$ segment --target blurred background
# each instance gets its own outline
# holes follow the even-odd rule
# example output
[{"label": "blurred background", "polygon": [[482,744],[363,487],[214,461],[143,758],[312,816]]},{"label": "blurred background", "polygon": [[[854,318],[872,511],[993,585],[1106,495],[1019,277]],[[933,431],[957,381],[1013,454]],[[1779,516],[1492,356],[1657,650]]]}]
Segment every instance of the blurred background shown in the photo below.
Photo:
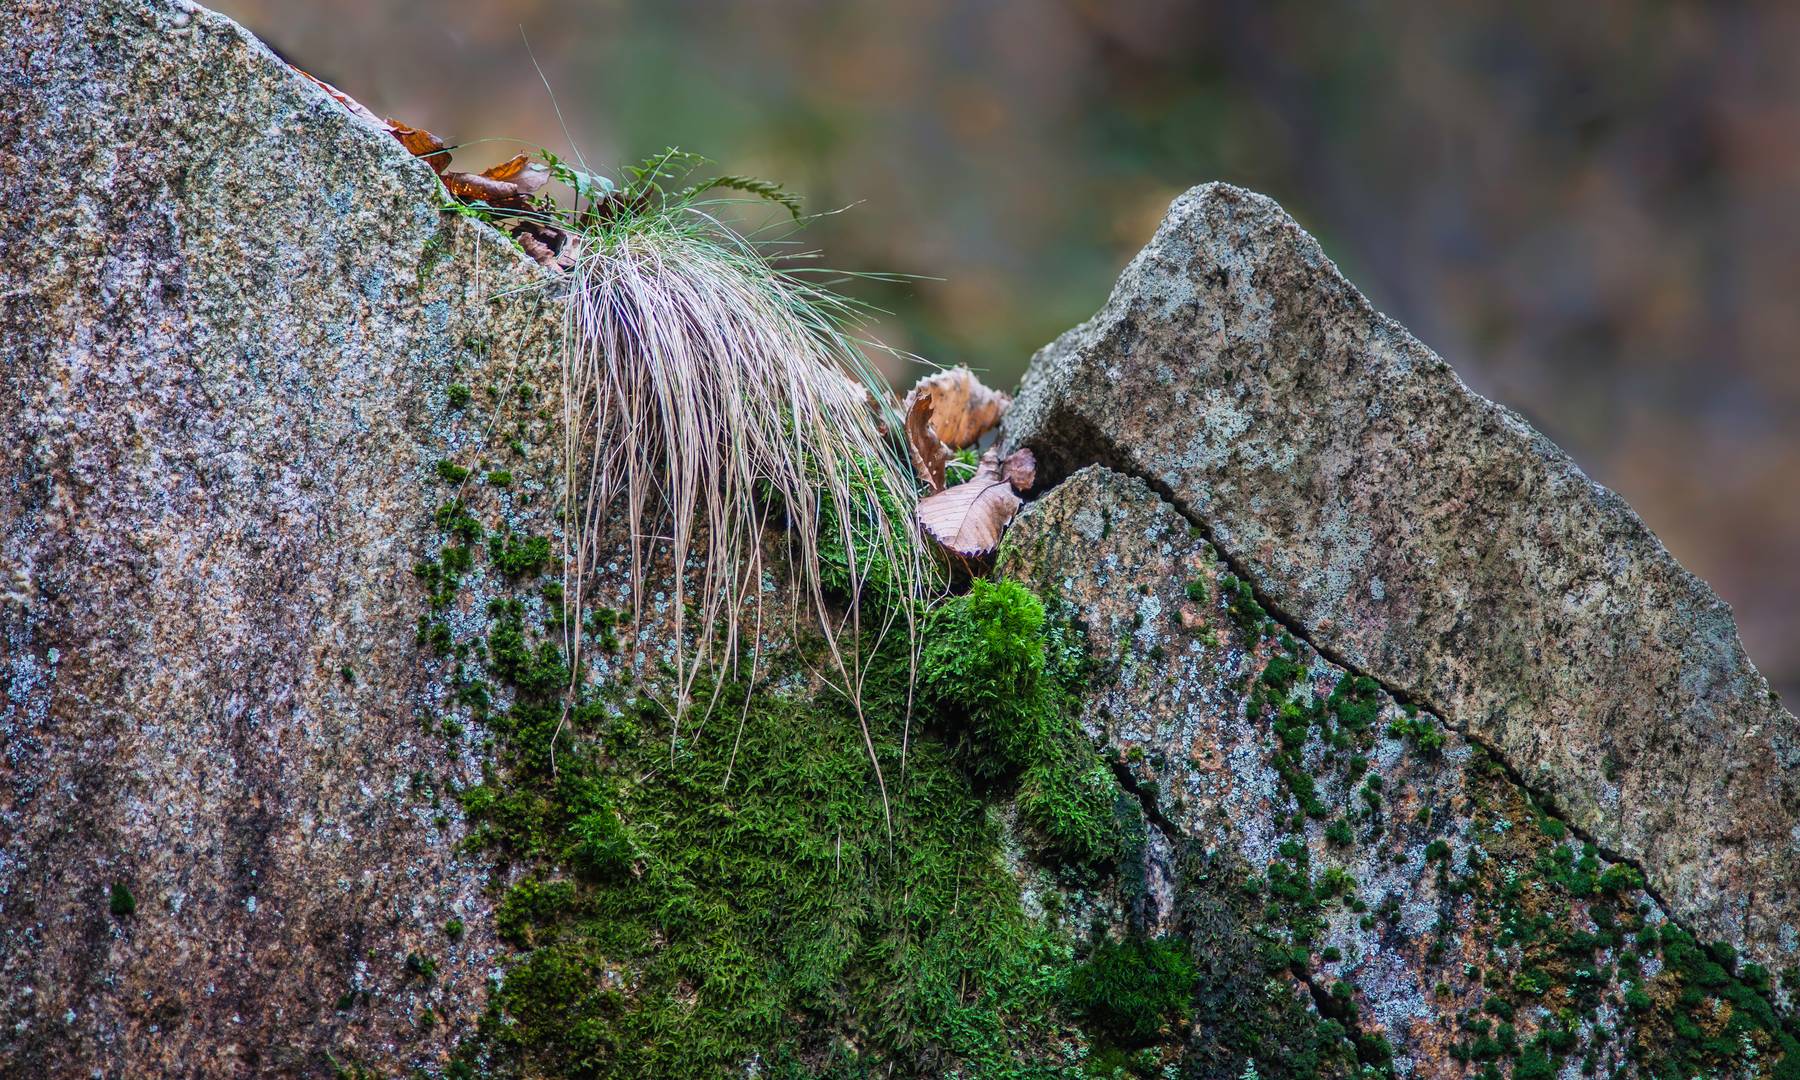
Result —
[{"label": "blurred background", "polygon": [[524,148],[570,145],[530,55],[534,55],[588,164],[603,172],[672,144],[711,156],[722,170],[780,179],[818,210],[845,208],[802,234],[832,266],[939,278],[857,290],[890,313],[876,328],[881,339],[944,364],[966,362],[1011,387],[1036,348],[1093,313],[1177,192],[1206,179],[1226,179],[1278,197],[1374,301],[1447,358],[1476,389],[1520,411],[1635,506],[1676,555],[1734,604],[1750,654],[1792,701],[1800,687],[1800,184],[1800,4],[1475,0],[1458,4],[1135,0],[211,0],[296,63],[386,114],[458,142],[508,136],[458,153],[458,167],[483,167]]}]

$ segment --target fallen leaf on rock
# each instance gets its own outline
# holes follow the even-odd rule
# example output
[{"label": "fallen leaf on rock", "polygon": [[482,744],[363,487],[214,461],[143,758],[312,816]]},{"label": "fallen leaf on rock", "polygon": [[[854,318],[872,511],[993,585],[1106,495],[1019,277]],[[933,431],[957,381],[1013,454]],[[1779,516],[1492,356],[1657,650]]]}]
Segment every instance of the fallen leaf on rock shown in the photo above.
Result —
[{"label": "fallen leaf on rock", "polygon": [[915,469],[934,494],[945,490],[945,470],[953,455],[951,451],[938,436],[932,425],[934,395],[928,390],[921,392],[916,386],[914,392],[909,394],[905,414],[905,426],[908,445]]},{"label": "fallen leaf on rock", "polygon": [[528,197],[544,186],[550,175],[548,168],[540,163],[532,162],[528,154],[519,154],[508,161],[477,174],[445,171],[440,177],[450,193],[459,198],[484,201],[493,206],[512,209],[526,209]]},{"label": "fallen leaf on rock", "polygon": [[1018,450],[1003,461],[992,448],[982,458],[973,479],[929,496],[919,503],[916,516],[924,529],[950,553],[967,558],[985,556],[996,550],[1005,529],[1022,505],[1019,493],[1026,491],[1035,483],[1035,458],[1029,449]]},{"label": "fallen leaf on rock", "polygon": [[909,392],[902,411],[910,416],[919,397],[928,394],[933,402],[929,420],[943,444],[954,450],[974,445],[987,432],[997,425],[1011,402],[1010,395],[986,387],[967,367],[958,367],[922,378]]},{"label": "fallen leaf on rock", "polygon": [[561,270],[570,269],[573,265],[574,245],[570,243],[570,234],[565,230],[548,222],[530,221],[517,221],[511,227],[511,232],[525,252],[542,265]]},{"label": "fallen leaf on rock", "polygon": [[492,180],[513,183],[520,194],[534,194],[548,182],[551,174],[548,166],[533,160],[528,153],[520,153],[507,161],[486,170],[480,175]]},{"label": "fallen leaf on rock", "polygon": [[414,128],[390,117],[385,123],[389,130],[404,147],[416,157],[424,157],[434,170],[440,174],[444,173],[451,159],[443,140],[430,132]]}]

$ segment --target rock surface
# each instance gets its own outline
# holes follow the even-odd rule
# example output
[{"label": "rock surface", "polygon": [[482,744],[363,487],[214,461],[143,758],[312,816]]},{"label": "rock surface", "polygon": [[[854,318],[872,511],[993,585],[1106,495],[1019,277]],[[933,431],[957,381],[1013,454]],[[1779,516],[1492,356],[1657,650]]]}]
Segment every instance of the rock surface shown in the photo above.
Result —
[{"label": "rock surface", "polygon": [[[457,852],[455,829],[441,826],[414,704],[429,686],[413,640],[422,600],[412,573],[440,499],[434,465],[476,441],[445,398],[449,383],[505,384],[552,361],[556,324],[531,294],[498,295],[531,268],[497,233],[439,214],[433,172],[301,78],[231,21],[181,2],[25,0],[0,6],[0,267],[0,572],[8,583],[0,627],[0,1073],[19,1076],[320,1075],[330,1059],[432,1063],[457,1039],[494,963],[484,866]],[[442,930],[454,918],[468,927],[459,941]]]},{"label": "rock surface", "polygon": [[[1153,482],[1088,468],[1026,510],[998,567],[1049,600],[1058,619],[1023,636],[1059,674],[1082,667],[1065,619],[1083,627],[1089,678],[1032,721],[1065,725],[1023,777],[1007,778],[954,709],[914,728],[912,683],[890,681],[883,729],[821,689],[817,650],[774,572],[764,583],[766,669],[740,715],[794,739],[738,748],[726,723],[682,735],[683,765],[723,766],[726,783],[653,783],[678,741],[660,684],[673,660],[669,591],[651,579],[636,628],[622,553],[584,582],[587,698],[559,719],[569,629],[555,548],[561,440],[549,400],[561,323],[530,263],[491,229],[439,211],[434,175],[224,19],[179,0],[22,0],[0,10],[0,267],[0,1013],[0,1075],[258,1076],[633,1073],[632,1056],[660,1037],[668,1061],[714,1034],[680,1025],[712,1016],[754,1049],[731,1061],[820,1072],[831,1061],[939,1076],[987,1059],[1065,1075],[1110,1069],[1233,1080],[1253,1061],[1263,1076],[1478,1075],[1489,1066],[1698,1070],[1800,1059],[1785,989],[1719,947],[1697,954],[1670,918],[1767,948],[1781,849],[1727,851],[1669,785],[1667,748],[1620,743],[1614,794],[1665,796],[1617,826],[1700,830],[1693,883],[1655,896],[1559,817],[1607,835],[1563,787],[1552,751],[1606,728],[1570,712],[1514,763],[1504,732],[1459,715],[1493,665],[1418,637],[1432,672],[1457,676],[1442,722],[1358,675],[1367,670],[1420,703],[1439,704],[1357,650],[1376,620],[1276,623],[1192,522],[1198,519],[1288,618],[1305,612],[1272,571],[1317,554],[1323,582],[1356,580],[1339,547],[1276,546],[1297,520],[1351,532],[1277,494],[1309,475],[1254,409],[1278,410],[1297,440],[1363,430],[1305,372],[1246,403],[1247,375],[1171,366],[1159,398],[1084,371],[1093,342],[1040,361],[1012,427],[1058,474],[1105,454]],[[1062,991],[1107,942],[1183,946],[1199,972],[1191,1018],[1176,1010],[1125,1044]],[[1117,349],[1120,378],[1210,309],[1127,299],[1085,332]],[[1197,402],[1212,410],[1191,447],[1209,502],[1187,504],[1182,467],[1151,471],[1118,439]],[[936,833],[895,878],[885,797],[860,789],[865,741],[894,764],[888,780]],[[1311,247],[1314,278],[1266,277],[1265,313],[1355,298]],[[1055,854],[1047,828],[1088,793],[1107,847],[1090,862]],[[1619,570],[1672,589],[1682,578],[1631,520]],[[1697,668],[1666,690],[1719,723],[1729,684]],[[1256,198],[1216,187],[1189,199],[1164,233],[1178,248],[1196,206],[1276,213]],[[920,971],[879,966],[928,941],[944,991],[884,997]],[[1574,614],[1555,624],[1495,623],[1529,645],[1592,645]],[[1331,447],[1329,460],[1424,484],[1381,446]],[[1593,574],[1588,548],[1528,550],[1538,575]],[[861,972],[848,982],[791,985],[788,936],[818,971]],[[1237,267],[1268,238],[1224,229],[1213,254]],[[1739,740],[1748,761],[1786,735],[1784,713]],[[1628,628],[1638,609],[1596,583],[1586,597]],[[1420,604],[1419,580],[1377,561],[1392,596]],[[1415,554],[1437,518],[1424,513],[1415,532],[1367,535]],[[1763,809],[1726,787],[1751,836],[1770,836]],[[1247,480],[1229,471],[1235,447],[1276,466]],[[1754,683],[1719,606],[1719,649]],[[811,872],[812,895],[781,895],[786,870]],[[683,827],[632,832],[650,807]],[[745,886],[766,901],[748,914],[729,910]],[[1394,511],[1359,485],[1358,514]],[[1643,648],[1625,671],[1645,679],[1657,655]],[[1106,426],[1081,419],[1089,399],[1111,409]],[[1695,792],[1720,781],[1701,755]],[[1493,600],[1483,578],[1453,596]],[[1422,351],[1416,368],[1455,381]],[[1042,786],[1070,767],[1080,786]]]},{"label": "rock surface", "polygon": [[[1473,1076],[1487,1060],[1528,1061],[1534,1043],[1543,1059],[1583,1063],[1608,1076],[1631,1063],[1655,1076],[1679,1058],[1664,1013],[1629,1016],[1618,1005],[1635,984],[1662,1005],[1683,985],[1639,934],[1668,920],[1635,873],[1606,859],[1541,808],[1489,755],[1428,713],[1401,704],[1286,633],[1232,585],[1235,579],[1199,531],[1140,480],[1091,465],[1028,507],[1007,536],[998,571],[1032,587],[1084,629],[1092,669],[1084,722],[1146,802],[1166,855],[1145,868],[1166,898],[1162,930],[1189,938],[1197,956],[1218,961],[1196,1015],[1188,1066],[1235,1077],[1231,1063],[1253,1058],[1262,1075],[1298,1075],[1305,1033],[1282,1029],[1260,977],[1267,967],[1359,1038],[1363,1064],[1380,1064],[1389,1052],[1398,1075]],[[1498,1028],[1497,1016],[1512,1030],[1508,1053],[1475,1033],[1472,1023]],[[1765,1059],[1779,1045],[1772,1031],[1752,1037]],[[1217,912],[1245,905],[1249,913],[1221,923]]]},{"label": "rock surface", "polygon": [[1215,183],[1180,196],[1149,246],[1128,267],[1102,311],[1037,355],[1005,424],[1008,445],[1034,448],[1050,482],[1092,461],[1145,478],[1203,528],[1264,601],[1327,655],[1437,713],[1499,755],[1585,835],[1640,866],[1680,919],[1780,967],[1800,960],[1800,729],[1743,653],[1728,606],[1672,558],[1630,509],[1517,416],[1469,391],[1444,362],[1366,302],[1304,231],[1267,198]]}]

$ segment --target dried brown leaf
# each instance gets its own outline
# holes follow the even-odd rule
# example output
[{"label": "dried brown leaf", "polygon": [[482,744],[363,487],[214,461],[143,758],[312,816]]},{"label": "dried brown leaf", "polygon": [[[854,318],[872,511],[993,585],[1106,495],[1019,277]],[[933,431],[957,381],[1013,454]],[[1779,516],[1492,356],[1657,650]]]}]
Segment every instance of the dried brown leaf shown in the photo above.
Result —
[{"label": "dried brown leaf", "polygon": [[985,556],[996,550],[1005,529],[1022,505],[1019,495],[1035,481],[1035,460],[1030,450],[1019,450],[1002,462],[991,448],[982,458],[973,479],[929,496],[918,503],[917,516],[923,529],[952,554],[966,558]]},{"label": "dried brown leaf", "polygon": [[385,122],[390,131],[410,153],[417,157],[424,157],[434,170],[440,174],[444,173],[451,159],[443,140],[430,132],[412,127],[389,117]]},{"label": "dried brown leaf", "polygon": [[928,390],[920,392],[916,387],[914,393],[909,395],[905,419],[907,441],[915,469],[933,493],[945,490],[945,470],[953,454],[938,436],[932,425],[934,395]]},{"label": "dried brown leaf", "polygon": [[509,181],[495,180],[484,175],[447,171],[440,175],[448,191],[457,198],[485,201],[495,205],[500,205],[520,198],[520,191],[517,185]]},{"label": "dried brown leaf", "polygon": [[520,154],[479,174],[460,172],[445,172],[440,175],[448,191],[458,198],[484,201],[493,206],[510,209],[526,209],[528,197],[544,186],[550,176],[548,166],[532,161],[528,154]]},{"label": "dried brown leaf", "polygon": [[931,425],[944,444],[953,450],[975,445],[983,435],[996,426],[1011,402],[1010,395],[986,387],[967,367],[959,367],[925,377],[916,384],[908,395],[902,412],[910,415],[916,400],[921,394],[929,393],[934,403],[930,417]]},{"label": "dried brown leaf", "polygon": [[521,221],[512,225],[511,230],[523,250],[540,264],[559,270],[568,270],[572,264],[573,247],[569,242],[571,236],[564,230],[547,222]]},{"label": "dried brown leaf", "polygon": [[529,154],[521,153],[507,161],[483,171],[480,175],[491,180],[507,182],[515,185],[519,194],[530,195],[542,188],[549,180],[550,174],[548,166],[532,160]]},{"label": "dried brown leaf", "polygon": [[1009,455],[1001,464],[1001,475],[1021,494],[1029,491],[1035,484],[1036,457],[1031,450],[1022,448]]}]

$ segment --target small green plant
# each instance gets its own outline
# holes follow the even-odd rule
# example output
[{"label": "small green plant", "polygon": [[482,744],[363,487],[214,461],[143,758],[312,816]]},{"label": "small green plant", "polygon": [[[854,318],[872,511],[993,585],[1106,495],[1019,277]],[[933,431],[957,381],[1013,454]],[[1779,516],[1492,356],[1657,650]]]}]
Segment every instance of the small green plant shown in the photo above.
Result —
[{"label": "small green plant", "polygon": [[112,914],[116,917],[124,918],[135,914],[137,909],[137,901],[127,885],[118,881],[111,886],[109,901],[109,907]]}]

